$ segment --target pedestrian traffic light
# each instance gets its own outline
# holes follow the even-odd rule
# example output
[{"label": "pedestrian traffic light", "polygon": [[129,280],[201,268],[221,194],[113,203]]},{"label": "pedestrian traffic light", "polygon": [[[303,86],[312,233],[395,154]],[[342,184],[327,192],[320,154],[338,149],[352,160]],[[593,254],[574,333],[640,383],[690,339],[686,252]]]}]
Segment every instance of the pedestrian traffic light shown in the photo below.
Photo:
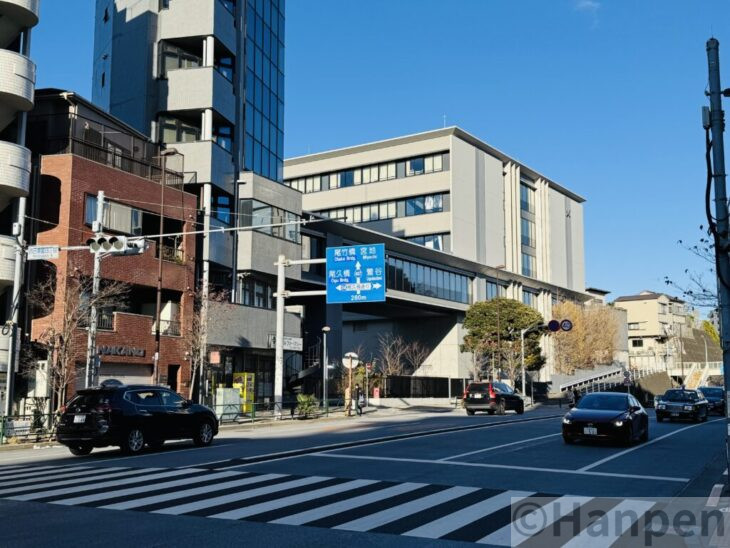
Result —
[{"label": "pedestrian traffic light", "polygon": [[127,255],[141,254],[147,249],[148,245],[146,240],[140,238],[134,239],[129,239],[125,236],[100,236],[88,239],[86,243],[89,247],[91,253],[105,253]]}]

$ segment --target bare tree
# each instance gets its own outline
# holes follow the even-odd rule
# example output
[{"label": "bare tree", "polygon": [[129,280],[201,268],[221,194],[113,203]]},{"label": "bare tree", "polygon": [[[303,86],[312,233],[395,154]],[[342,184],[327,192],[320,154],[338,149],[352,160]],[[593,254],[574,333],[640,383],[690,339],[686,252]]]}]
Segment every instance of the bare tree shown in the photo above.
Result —
[{"label": "bare tree", "polygon": [[419,341],[414,341],[407,345],[404,352],[405,359],[409,367],[409,371],[412,373],[420,368],[431,353],[431,349]]},{"label": "bare tree", "polygon": [[[86,355],[86,344],[85,333],[88,326],[92,307],[96,307],[100,314],[125,308],[129,290],[129,285],[116,281],[102,280],[97,293],[93,295],[91,278],[75,273],[59,279],[66,281],[64,287],[57,287],[57,277],[52,274],[36,281],[26,294],[27,301],[33,312],[33,317],[41,329],[34,342],[42,348],[47,357],[46,379],[53,393],[53,398],[57,406],[64,405],[69,386],[74,384],[78,376],[77,363],[84,360]],[[23,361],[25,368],[24,374],[35,376],[40,369],[38,360],[31,354],[27,354]]]},{"label": "bare tree", "polygon": [[716,271],[715,246],[710,236],[700,238],[696,244],[687,244],[682,240],[677,241],[679,245],[706,264],[707,271],[703,272],[687,269],[683,270],[686,277],[685,282],[680,282],[667,276],[663,279],[666,285],[681,293],[682,297],[691,304],[698,307],[716,309],[718,305]]},{"label": "bare tree", "polygon": [[379,355],[381,362],[381,368],[384,375],[389,376],[406,374],[407,370],[406,353],[409,346],[401,336],[389,333],[378,336]]}]

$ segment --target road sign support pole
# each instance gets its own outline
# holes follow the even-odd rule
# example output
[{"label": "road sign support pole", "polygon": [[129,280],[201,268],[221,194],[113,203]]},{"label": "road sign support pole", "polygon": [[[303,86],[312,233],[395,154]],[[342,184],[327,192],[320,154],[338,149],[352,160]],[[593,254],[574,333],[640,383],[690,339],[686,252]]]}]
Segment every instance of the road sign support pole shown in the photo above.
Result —
[{"label": "road sign support pole", "polygon": [[[715,242],[716,263],[717,263],[718,302],[720,314],[720,330],[723,361],[724,383],[726,398],[730,395],[730,285],[730,263],[728,231],[729,230],[724,149],[724,113],[722,109],[722,93],[719,64],[719,42],[712,37],[706,44],[708,60],[710,111],[710,126],[712,134],[712,163],[715,193],[715,215],[716,219]],[[726,420],[726,465],[730,470],[730,406],[726,400],[725,410]],[[730,480],[730,475],[726,477]]]},{"label": "road sign support pole", "polygon": [[521,351],[521,368],[522,386],[522,390],[526,398],[527,394],[526,387],[526,374],[525,370],[524,349],[524,340],[525,334],[528,329],[522,329],[520,333]]},{"label": "road sign support pole", "polygon": [[274,398],[276,418],[281,418],[282,410],[283,382],[284,350],[284,330],[285,308],[285,269],[287,265],[286,257],[283,255],[279,255],[277,265],[276,325],[275,354]]},{"label": "road sign support pole", "polygon": [[322,360],[323,372],[323,394],[322,392],[324,410],[325,416],[328,416],[328,367],[327,344],[327,334],[329,331],[329,327],[325,327],[323,330],[323,356]]},{"label": "road sign support pole", "polygon": [[[96,339],[98,318],[97,317],[98,311],[95,302],[95,298],[99,291],[102,254],[100,251],[93,253],[92,305],[91,305],[87,340],[87,355],[85,375],[85,389],[94,385],[95,371],[97,364]],[[95,237],[101,237],[103,230],[103,219],[105,195],[104,191],[98,191],[97,196],[96,220],[94,224]]]}]

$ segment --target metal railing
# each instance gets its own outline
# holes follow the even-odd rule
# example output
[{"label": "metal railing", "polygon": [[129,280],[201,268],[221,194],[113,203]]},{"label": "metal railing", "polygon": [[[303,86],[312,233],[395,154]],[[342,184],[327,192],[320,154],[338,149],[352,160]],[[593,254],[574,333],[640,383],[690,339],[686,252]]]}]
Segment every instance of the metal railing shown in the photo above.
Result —
[{"label": "metal railing", "polygon": [[[315,406],[307,412],[303,411],[296,400],[283,401],[279,410],[273,402],[266,402],[243,404],[231,404],[211,406],[221,422],[251,423],[275,420],[290,420],[313,419],[336,413],[344,413],[346,409],[344,399],[341,397],[328,399],[326,408],[321,400],[317,400]],[[354,408],[351,414],[355,414]]]},{"label": "metal railing", "polygon": [[[184,250],[177,247],[163,244],[161,248],[162,254],[162,258],[164,261],[171,262],[178,264],[184,264]],[[156,251],[156,259],[160,256],[158,251]]]},{"label": "metal railing", "polygon": [[50,414],[37,413],[33,414],[9,416],[0,416],[0,445],[7,444],[12,444],[46,442],[54,440],[57,423],[60,416],[57,414]]},{"label": "metal railing", "polygon": [[114,316],[113,312],[100,311],[97,318],[97,328],[101,330],[114,330]]},{"label": "metal railing", "polygon": [[[160,319],[160,334],[166,336],[181,336],[181,323],[178,321]],[[153,322],[151,333],[154,334],[156,333],[156,322]]]}]

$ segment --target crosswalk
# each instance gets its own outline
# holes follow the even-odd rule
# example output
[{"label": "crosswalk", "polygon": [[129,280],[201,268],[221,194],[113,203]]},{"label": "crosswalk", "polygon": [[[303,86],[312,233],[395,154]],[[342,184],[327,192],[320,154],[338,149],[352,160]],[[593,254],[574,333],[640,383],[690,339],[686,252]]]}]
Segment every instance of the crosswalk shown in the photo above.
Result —
[{"label": "crosswalk", "polygon": [[[183,515],[225,520],[244,520],[294,526],[308,526],[356,532],[378,533],[428,539],[445,539],[473,542],[495,546],[562,545],[547,541],[547,530],[555,522],[598,503],[598,499],[585,497],[412,482],[404,482],[196,468],[167,469],[163,468],[99,467],[82,464],[63,466],[18,466],[0,467],[0,498],[15,501],[29,501],[68,506],[81,506],[122,511],[136,511],[168,515]],[[543,505],[531,507],[532,518],[540,518],[541,527],[533,530],[525,530],[512,521],[515,502],[537,496]],[[611,529],[615,533],[598,543],[584,531],[574,532],[563,541],[572,546],[581,546],[590,540],[593,546],[612,546],[633,523],[627,522]],[[653,508],[651,501],[600,499],[605,512],[611,507],[632,509],[639,517]]]}]

